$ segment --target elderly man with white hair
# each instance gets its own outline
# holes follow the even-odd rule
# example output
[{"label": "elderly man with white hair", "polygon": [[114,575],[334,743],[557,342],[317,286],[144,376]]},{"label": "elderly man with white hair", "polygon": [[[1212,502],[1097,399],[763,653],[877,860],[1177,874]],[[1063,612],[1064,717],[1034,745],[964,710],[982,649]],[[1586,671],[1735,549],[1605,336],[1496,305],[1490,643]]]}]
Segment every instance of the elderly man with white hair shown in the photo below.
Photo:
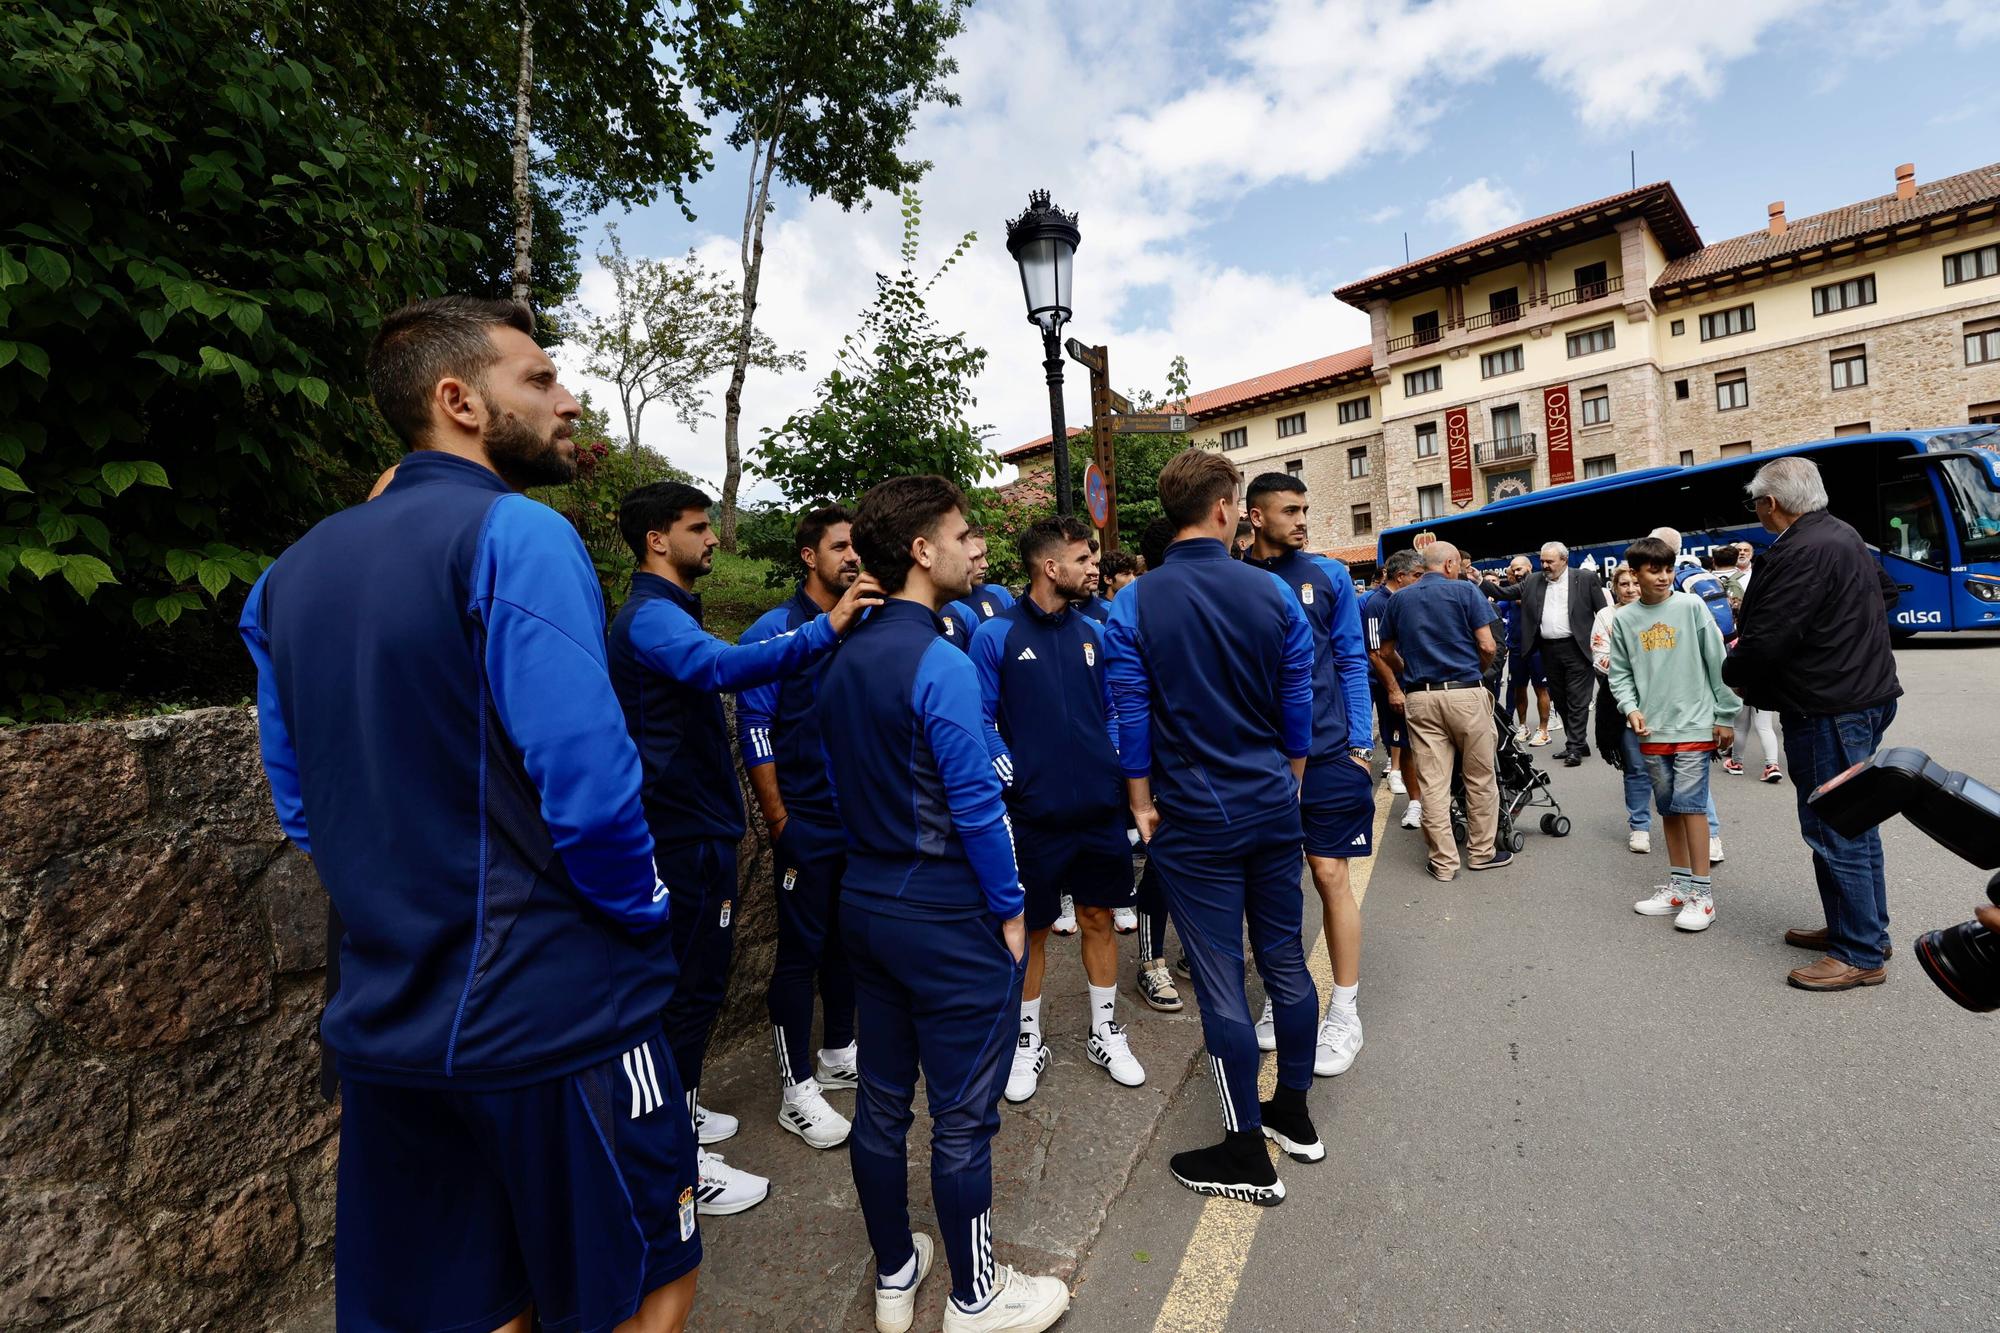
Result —
[{"label": "elderly man with white hair", "polygon": [[1596,612],[1609,602],[1599,579],[1587,572],[1570,570],[1568,547],[1552,540],[1540,549],[1541,571],[1508,585],[1489,579],[1485,587],[1488,597],[1521,601],[1523,652],[1540,651],[1550,691],[1564,728],[1564,764],[1576,768],[1588,754],[1589,712],[1595,688],[1595,673],[1591,664],[1590,633]]},{"label": "elderly man with white hair", "polygon": [[1746,488],[1752,510],[1775,539],[1759,559],[1757,576],[1742,605],[1737,646],[1723,667],[1724,680],[1753,707],[1779,711],[1804,840],[1810,849],[1826,925],[1786,931],[1786,943],[1826,954],[1821,960],[1789,972],[1790,984],[1817,992],[1881,984],[1890,948],[1883,849],[1876,830],[1848,839],[1820,820],[1806,802],[1814,788],[1877,751],[1895,714],[1900,688],[1889,636],[1887,612],[1897,591],[1854,528],[1829,512],[1827,491],[1813,461],[1792,455],[1760,467]]}]

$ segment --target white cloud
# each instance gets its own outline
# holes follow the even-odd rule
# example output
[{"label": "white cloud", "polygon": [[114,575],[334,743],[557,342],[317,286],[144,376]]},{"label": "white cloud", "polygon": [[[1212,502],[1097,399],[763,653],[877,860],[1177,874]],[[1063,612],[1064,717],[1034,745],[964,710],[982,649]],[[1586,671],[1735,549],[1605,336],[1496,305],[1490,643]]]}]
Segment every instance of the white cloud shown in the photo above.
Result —
[{"label": "white cloud", "polygon": [[1372,225],[1380,225],[1393,220],[1401,215],[1402,209],[1400,205],[1388,204],[1365,215],[1364,220]]},{"label": "white cloud", "polygon": [[[996,449],[1047,432],[1046,396],[1035,333],[1023,318],[1017,274],[1003,247],[1004,223],[1038,186],[1081,215],[1074,336],[1111,346],[1117,387],[1158,386],[1170,357],[1186,355],[1199,391],[1365,342],[1366,318],[1327,295],[1380,255],[1355,255],[1338,272],[1293,273],[1253,252],[1216,258],[1204,231],[1223,210],[1255,210],[1258,188],[1278,182],[1323,182],[1377,156],[1412,153],[1470,89],[1533,78],[1568,98],[1587,136],[1658,119],[1719,90],[1726,65],[1751,53],[1776,22],[1824,0],[1272,0],[1228,8],[1225,22],[1185,0],[1104,0],[1085,6],[1046,0],[992,0],[973,8],[957,48],[959,107],[927,109],[909,148],[936,164],[923,185],[926,251],[934,263],[967,228],[980,232],[976,249],[932,294],[935,314],[991,353],[974,419],[993,423]],[[855,214],[786,197],[769,227],[759,324],[810,361],[808,373],[754,373],[745,392],[744,448],[805,402],[895,252],[899,218],[893,206]],[[1432,203],[1465,239],[1523,215],[1512,193],[1483,176]],[[646,440],[701,476],[721,477],[720,384],[715,419],[692,433],[667,420],[648,421]],[[692,242],[710,261],[734,270],[736,217],[704,217]],[[657,253],[686,250],[688,234],[662,209]],[[1074,367],[1067,398],[1071,423],[1084,419],[1087,381]],[[581,299],[602,300],[603,283],[587,272]],[[1389,203],[1365,216],[1378,225],[1397,215]],[[638,219],[624,226],[628,249],[637,252]],[[1355,201],[1372,204],[1356,176]]]}]

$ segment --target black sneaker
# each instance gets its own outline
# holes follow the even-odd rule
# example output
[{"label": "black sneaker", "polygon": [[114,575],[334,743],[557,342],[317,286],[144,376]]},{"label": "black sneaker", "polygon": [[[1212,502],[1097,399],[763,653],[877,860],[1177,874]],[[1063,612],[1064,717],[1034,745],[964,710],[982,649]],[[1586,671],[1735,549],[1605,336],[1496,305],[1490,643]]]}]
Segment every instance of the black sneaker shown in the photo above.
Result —
[{"label": "black sneaker", "polygon": [[1324,1160],[1326,1150],[1309,1117],[1305,1114],[1280,1110],[1274,1101],[1260,1102],[1263,1134],[1295,1161],[1310,1163]]},{"label": "black sneaker", "polygon": [[[1174,1154],[1169,1165],[1178,1182],[1199,1194],[1228,1198],[1267,1207],[1280,1203],[1285,1198],[1285,1188],[1257,1135],[1248,1132],[1232,1135],[1212,1147]],[[1240,1148],[1235,1140],[1244,1141]]]},{"label": "black sneaker", "polygon": [[1496,847],[1494,854],[1486,861],[1469,863],[1468,869],[1475,872],[1501,869],[1511,865],[1514,855],[1508,847]]},{"label": "black sneaker", "polygon": [[1191,979],[1192,971],[1187,955],[1183,952],[1178,956],[1173,965],[1173,969],[1181,975]]}]

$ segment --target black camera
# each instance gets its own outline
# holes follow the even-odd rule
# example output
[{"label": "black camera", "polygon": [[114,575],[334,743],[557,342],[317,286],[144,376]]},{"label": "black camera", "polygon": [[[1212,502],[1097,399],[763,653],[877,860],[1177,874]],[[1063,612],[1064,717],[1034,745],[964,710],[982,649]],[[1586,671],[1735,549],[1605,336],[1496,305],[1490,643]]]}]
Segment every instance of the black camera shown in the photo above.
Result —
[{"label": "black camera", "polygon": [[[2000,867],[2000,794],[1964,773],[1948,770],[1914,748],[1892,746],[1816,788],[1808,800],[1823,820],[1843,836],[1854,837],[1899,813],[1949,851],[1985,870]],[[1969,1011],[1984,1012],[2000,1008],[2000,937],[1975,920],[1920,935],[1915,946],[1920,965],[1945,994]],[[1987,897],[2000,908],[2000,874],[1988,880]]]}]

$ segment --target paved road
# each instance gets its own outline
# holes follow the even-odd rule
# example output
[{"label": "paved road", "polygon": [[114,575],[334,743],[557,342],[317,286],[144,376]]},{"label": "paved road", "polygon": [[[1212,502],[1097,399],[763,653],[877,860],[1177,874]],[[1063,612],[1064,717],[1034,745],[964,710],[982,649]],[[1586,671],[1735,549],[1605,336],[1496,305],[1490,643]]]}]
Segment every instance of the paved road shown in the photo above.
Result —
[{"label": "paved road", "polygon": [[[1068,1330],[1587,1329],[1993,1328],[2000,1320],[2000,1024],[1950,1005],[1908,956],[1917,932],[1967,917],[1984,878],[1899,822],[1887,832],[1896,958],[1886,986],[1820,997],[1786,987],[1784,973],[1809,957],[1781,943],[1784,927],[1817,921],[1817,901],[1794,821],[1792,788],[1717,776],[1728,858],[1717,874],[1718,924],[1698,937],[1632,913],[1629,903],[1665,875],[1665,857],[1628,854],[1615,773],[1594,759],[1581,770],[1553,770],[1576,832],[1563,842],[1533,834],[1516,869],[1439,886],[1423,875],[1418,833],[1391,828],[1368,890],[1362,1007],[1369,1042],[1350,1074],[1318,1083],[1312,1106],[1332,1153],[1317,1167],[1280,1162],[1291,1197],[1275,1210],[1200,1201],[1171,1182],[1165,1156],[1217,1136],[1214,1090],[1203,1076],[1184,1087],[1084,1265]],[[1891,739],[2000,779],[2000,721],[1990,693],[2000,674],[2000,641],[1921,639],[1899,655],[1908,696]]]}]

